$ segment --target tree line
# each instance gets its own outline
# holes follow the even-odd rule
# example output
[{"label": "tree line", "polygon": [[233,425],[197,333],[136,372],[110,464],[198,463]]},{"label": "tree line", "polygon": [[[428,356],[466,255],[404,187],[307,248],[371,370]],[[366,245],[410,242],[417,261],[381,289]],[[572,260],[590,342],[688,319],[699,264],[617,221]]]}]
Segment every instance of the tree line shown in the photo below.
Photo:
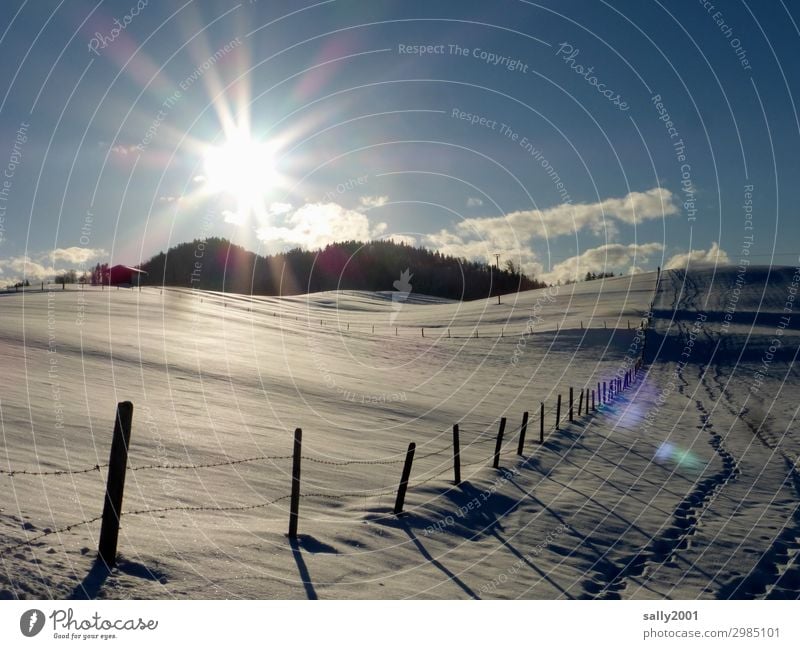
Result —
[{"label": "tree line", "polygon": [[93,285],[108,284],[109,274],[109,265],[106,263],[101,264],[97,263],[95,267],[85,271],[79,275],[77,271],[73,269],[68,270],[56,275],[53,281],[57,284],[72,284],[79,283],[84,284],[89,283]]},{"label": "tree line", "polygon": [[224,239],[215,237],[176,245],[166,252],[159,253],[139,267],[148,273],[146,284],[193,287],[200,289],[260,295],[292,295],[331,290],[390,291],[407,268],[413,276],[410,281],[413,292],[457,300],[470,300],[519,291],[543,288],[546,284],[524,274],[512,263],[500,269],[481,262],[445,255],[439,252],[390,241],[357,242],[351,241],[330,244],[317,252],[298,248],[277,254],[262,256],[247,250]]}]

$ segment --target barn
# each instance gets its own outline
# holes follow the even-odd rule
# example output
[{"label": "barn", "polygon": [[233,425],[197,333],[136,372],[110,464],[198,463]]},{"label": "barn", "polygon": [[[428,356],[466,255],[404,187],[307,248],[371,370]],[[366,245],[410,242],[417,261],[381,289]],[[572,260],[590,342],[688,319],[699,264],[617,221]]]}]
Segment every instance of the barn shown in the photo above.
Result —
[{"label": "barn", "polygon": [[134,286],[139,285],[144,277],[147,273],[137,268],[120,265],[115,265],[108,270],[108,284],[120,286]]}]

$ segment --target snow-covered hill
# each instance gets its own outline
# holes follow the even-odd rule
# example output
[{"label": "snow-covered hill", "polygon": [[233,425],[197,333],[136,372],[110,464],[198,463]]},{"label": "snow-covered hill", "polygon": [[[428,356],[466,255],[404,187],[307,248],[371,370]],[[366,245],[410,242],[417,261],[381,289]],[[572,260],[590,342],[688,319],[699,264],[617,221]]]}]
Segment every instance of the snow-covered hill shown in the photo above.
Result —
[{"label": "snow-covered hill", "polygon": [[[636,330],[654,298],[655,273],[588,282],[467,303],[450,303],[413,295],[349,292],[278,298],[225,295],[178,289],[60,291],[0,297],[0,410],[3,439],[0,469],[7,471],[89,471],[56,475],[0,474],[4,495],[0,508],[0,595],[8,597],[424,597],[664,597],[787,596],[797,542],[796,443],[786,429],[795,415],[790,399],[797,339],[786,329],[782,348],[761,380],[761,395],[744,403],[757,350],[768,350],[773,320],[765,316],[748,336],[747,318],[738,318],[720,332],[726,287],[737,275],[734,270],[662,274],[647,340],[647,373],[609,407],[553,431],[555,398],[608,379],[637,359]],[[118,567],[110,576],[93,567],[103,495],[106,463],[116,402],[129,399],[135,406]],[[738,313],[780,311],[794,272],[773,273],[759,304],[754,270],[737,301]],[[287,541],[292,432],[303,427],[303,480],[298,543]],[[418,446],[403,518],[391,514],[406,447],[413,440]],[[451,429],[458,422],[461,430],[463,484],[452,485]],[[509,418],[499,471],[490,467],[499,417]],[[524,455],[516,456],[518,426],[526,409],[531,415]],[[547,442],[537,444],[539,402],[546,403]],[[690,338],[695,351],[684,365],[679,355]],[[703,309],[702,336],[694,330],[698,307]],[[720,339],[716,358],[705,354]]]}]

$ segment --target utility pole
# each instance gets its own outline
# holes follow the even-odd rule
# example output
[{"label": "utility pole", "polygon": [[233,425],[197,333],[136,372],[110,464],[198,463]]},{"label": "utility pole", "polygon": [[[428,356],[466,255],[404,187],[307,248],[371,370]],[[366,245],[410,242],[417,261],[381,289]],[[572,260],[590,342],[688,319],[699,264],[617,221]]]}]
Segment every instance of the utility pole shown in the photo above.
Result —
[{"label": "utility pole", "polygon": [[[500,253],[495,253],[496,259],[496,265],[498,281],[499,281],[499,263]],[[500,297],[499,284],[496,290],[497,290],[497,304],[499,305],[501,304],[500,299]]]}]

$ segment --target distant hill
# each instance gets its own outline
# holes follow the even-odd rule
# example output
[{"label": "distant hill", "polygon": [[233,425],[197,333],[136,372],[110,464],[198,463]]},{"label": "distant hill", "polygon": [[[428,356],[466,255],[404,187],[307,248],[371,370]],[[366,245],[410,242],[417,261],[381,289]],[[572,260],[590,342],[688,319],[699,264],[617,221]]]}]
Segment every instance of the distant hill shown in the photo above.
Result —
[{"label": "distant hill", "polygon": [[[296,249],[268,256],[258,255],[219,237],[180,244],[151,258],[140,267],[148,273],[147,284],[179,286],[236,293],[263,295],[292,295],[331,290],[363,290],[374,291],[401,290],[458,300],[470,300],[544,287],[544,283],[509,269],[497,270],[484,263],[460,259],[425,249],[388,241],[361,242],[351,241],[331,244],[318,251]],[[411,276],[407,283],[402,275],[407,268]]]}]

